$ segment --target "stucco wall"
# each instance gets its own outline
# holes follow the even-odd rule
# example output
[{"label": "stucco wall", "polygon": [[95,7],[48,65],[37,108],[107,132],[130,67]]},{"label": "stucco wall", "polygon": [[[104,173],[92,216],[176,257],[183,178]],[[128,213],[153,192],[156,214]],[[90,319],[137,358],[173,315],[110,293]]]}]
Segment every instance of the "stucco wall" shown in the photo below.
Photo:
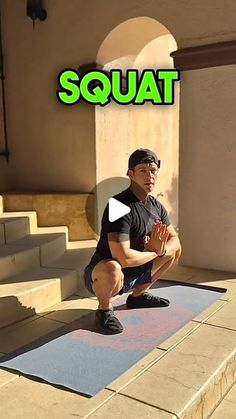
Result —
[{"label": "stucco wall", "polygon": [[[57,88],[56,77],[60,70],[69,66],[76,68],[79,64],[94,61],[101,44],[112,29],[125,20],[140,16],[147,16],[157,20],[167,28],[174,37],[179,47],[195,45],[232,39],[236,34],[234,8],[235,4],[234,0],[225,1],[222,6],[222,0],[210,0],[202,2],[202,6],[195,0],[170,0],[166,2],[155,0],[130,0],[122,3],[108,0],[89,1],[75,0],[49,0],[45,1],[49,18],[44,22],[37,21],[33,32],[31,20],[26,15],[26,0],[2,0],[2,22],[6,85],[7,118],[10,153],[10,164],[6,167],[1,156],[0,161],[0,172],[6,169],[5,177],[1,177],[0,187],[24,190],[44,190],[57,191],[61,190],[87,192],[95,185],[95,171],[87,169],[95,166],[95,144],[94,107],[80,104],[69,109],[56,101],[55,92]],[[134,37],[142,36],[141,32],[134,34]]]},{"label": "stucco wall", "polygon": [[182,112],[180,118],[180,189],[179,193],[180,209],[180,235],[184,250],[182,260],[184,264],[202,267],[236,271],[235,249],[236,245],[236,150],[235,134],[236,130],[235,105],[236,101],[236,65],[227,66],[182,73],[181,104]]},{"label": "stucco wall", "polygon": [[37,21],[33,32],[32,21],[26,17],[26,1],[21,1],[13,3],[6,1],[3,8],[3,35],[5,74],[8,136],[9,138],[10,162],[7,169],[8,183],[13,190],[55,191],[73,191],[84,192],[89,191],[95,183],[95,144],[94,107],[84,103],[73,107],[67,107],[60,104],[56,97],[57,83],[57,74],[64,68],[68,66],[75,68],[89,56],[93,56],[96,47],[85,48],[81,36],[79,21],[73,21],[73,9],[67,8],[65,3],[59,1],[54,8],[53,2],[48,2],[48,19],[42,23]]},{"label": "stucco wall", "polygon": [[[97,180],[101,181],[112,176],[124,176],[124,182],[114,182],[113,194],[117,193],[128,185],[125,181],[128,157],[136,149],[141,147],[153,149],[163,161],[157,184],[153,193],[154,197],[161,193],[160,201],[165,205],[169,212],[172,225],[178,225],[178,163],[179,159],[178,148],[179,140],[178,136],[179,106],[179,85],[175,84],[175,104],[170,106],[153,105],[147,103],[141,106],[128,105],[122,106],[112,103],[105,107],[96,109],[96,136]],[[169,53],[177,48],[175,41],[171,35],[162,35],[147,44],[137,55],[134,60],[132,56],[121,57],[111,63],[114,68],[122,68],[123,72],[128,68],[136,68],[140,70],[147,68],[155,69],[160,68],[173,68],[173,63]],[[104,187],[100,191],[101,196],[99,200],[100,217],[106,203],[107,194]],[[101,49],[101,55],[109,59],[109,52],[113,58],[113,51],[105,41]],[[128,37],[125,46],[127,50],[132,51],[132,41]],[[115,37],[119,38],[118,31],[114,31]],[[146,26],[146,34],[148,34],[148,20]],[[124,29],[129,32],[126,24]],[[137,18],[136,22],[137,28],[139,23]],[[109,152],[109,159],[105,157]],[[119,28],[123,33],[123,27]],[[111,44],[112,35],[109,38]],[[142,20],[141,26],[145,24]],[[132,21],[131,26],[135,27]],[[156,32],[158,33],[158,23]],[[154,34],[154,25],[152,28]]]},{"label": "stucco wall", "polygon": [[[8,164],[6,159],[5,156],[0,156],[0,191],[2,185],[5,185],[6,188],[8,184]],[[0,99],[0,153],[1,152],[5,151],[5,143],[4,124],[4,118],[3,103]],[[0,98],[2,97],[2,85],[0,85]]]},{"label": "stucco wall", "polygon": [[[155,150],[161,160],[161,168],[156,187],[154,191],[154,196],[161,193],[160,200],[168,210],[172,224],[178,226],[178,202],[179,138],[179,83],[177,82],[174,87],[175,99],[174,104],[169,106],[154,106],[150,104],[144,104],[143,107],[134,107],[131,116],[131,142],[133,149],[144,146]],[[173,50],[177,49],[176,42],[172,36],[167,34],[159,37],[148,44],[139,54],[133,64],[134,68],[142,69],[147,68],[159,69],[164,68],[173,68],[173,61],[169,54]]]}]

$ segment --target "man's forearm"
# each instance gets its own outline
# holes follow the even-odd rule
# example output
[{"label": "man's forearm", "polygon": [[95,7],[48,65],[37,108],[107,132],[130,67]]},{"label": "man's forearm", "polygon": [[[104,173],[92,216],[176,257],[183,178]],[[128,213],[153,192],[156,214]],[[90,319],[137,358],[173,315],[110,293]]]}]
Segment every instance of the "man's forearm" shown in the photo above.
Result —
[{"label": "man's forearm", "polygon": [[129,267],[134,267],[145,264],[146,263],[156,258],[158,253],[154,252],[145,251],[143,252],[132,249],[128,249],[124,257],[123,261],[121,261],[121,264],[122,268]]},{"label": "man's forearm", "polygon": [[166,245],[166,249],[167,253],[169,251],[177,251],[180,247],[180,242],[178,236],[173,236],[167,241]]}]

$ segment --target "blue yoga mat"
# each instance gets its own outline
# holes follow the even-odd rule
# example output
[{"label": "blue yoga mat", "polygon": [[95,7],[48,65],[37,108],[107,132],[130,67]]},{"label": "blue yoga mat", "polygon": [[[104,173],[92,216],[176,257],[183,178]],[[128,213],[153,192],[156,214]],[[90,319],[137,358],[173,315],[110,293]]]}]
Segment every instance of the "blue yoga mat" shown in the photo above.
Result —
[{"label": "blue yoga mat", "polygon": [[114,306],[116,314],[125,328],[122,334],[114,335],[107,335],[100,333],[94,322],[94,312],[90,313],[29,345],[1,359],[0,368],[13,369],[25,374],[37,377],[55,385],[60,385],[85,395],[92,396],[109,384],[152,350],[159,345],[219,298],[225,293],[226,289],[210,287],[189,285],[170,281],[159,280],[157,286],[150,291],[155,295],[170,299],[170,307],[126,310],[125,302],[128,295],[124,295],[115,300]]}]

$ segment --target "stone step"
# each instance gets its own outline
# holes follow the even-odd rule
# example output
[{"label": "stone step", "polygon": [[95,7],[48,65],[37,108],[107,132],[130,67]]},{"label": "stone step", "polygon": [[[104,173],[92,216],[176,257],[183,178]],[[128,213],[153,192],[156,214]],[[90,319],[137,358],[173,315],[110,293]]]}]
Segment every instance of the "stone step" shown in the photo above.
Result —
[{"label": "stone step", "polygon": [[0,326],[2,327],[21,320],[43,310],[77,292],[78,283],[80,285],[83,270],[93,252],[96,241],[68,242],[68,228],[64,226],[56,227],[37,227],[37,215],[35,211],[24,211],[22,212],[12,212],[0,213]]},{"label": "stone step", "polygon": [[37,230],[37,213],[34,211],[22,211],[20,212],[5,212],[1,213],[0,211],[0,219],[5,218],[3,219],[10,218],[8,219],[19,217],[27,217],[29,220],[30,233],[32,233]]},{"label": "stone step", "polygon": [[[31,268],[50,263],[54,259],[56,259],[64,253],[67,247],[68,239],[68,231],[66,227],[55,227],[39,228],[31,234],[24,235],[29,229],[29,219],[23,216],[22,221],[18,218],[12,217],[0,219],[0,226],[2,226],[3,230],[0,229],[1,233],[0,256],[0,280],[7,278],[9,276],[15,275]],[[13,238],[19,237],[22,236],[16,240],[12,241]],[[4,245],[4,240],[8,242]]]},{"label": "stone step", "polygon": [[[27,248],[35,247],[35,246],[39,247],[40,251],[40,264],[43,266],[50,263],[53,259],[57,259],[59,257],[63,255],[66,250],[67,246],[67,240],[66,233],[54,233],[44,233],[40,234],[36,233],[28,235],[22,238],[15,241],[14,242],[15,245],[25,246]],[[36,230],[39,231],[41,230]]]},{"label": "stone step", "polygon": [[51,263],[44,265],[56,268],[64,268],[76,270],[78,279],[77,287],[78,289],[78,295],[85,297],[91,296],[91,295],[84,285],[83,273],[85,267],[89,262],[95,250],[97,244],[96,240],[88,240],[86,241],[81,241],[69,242],[68,247],[64,254],[50,262]]},{"label": "stone step", "polygon": [[26,318],[32,316],[38,312],[48,308],[73,294],[77,291],[77,275],[76,271],[64,269],[42,268],[38,268],[38,269],[25,272],[1,281],[0,288],[0,327],[4,327],[11,324]]},{"label": "stone step", "polygon": [[38,222],[38,226],[67,226],[69,230],[69,237],[71,241],[93,239],[95,238],[95,234],[88,221],[86,214],[87,211],[92,217],[95,197],[91,194],[83,193],[65,193],[61,192],[55,193],[20,192],[3,192],[2,194],[4,207],[5,211],[19,211],[24,208],[24,210],[33,210],[37,212]]},{"label": "stone step", "polygon": [[78,283],[83,288],[81,279],[84,268],[93,252],[97,241],[91,240],[68,243],[68,227],[63,226],[57,227],[37,227],[37,215],[35,211],[12,212],[2,212],[2,196],[0,202],[0,323],[0,327],[5,327],[10,324],[20,321],[59,302],[77,292]]},{"label": "stone step", "polygon": [[0,244],[0,281],[1,281],[10,277],[35,268],[40,267],[40,248],[36,246],[32,247],[28,247],[14,244]]},{"label": "stone step", "polygon": [[221,402],[217,407],[213,413],[209,418],[214,419],[235,419],[236,415],[236,382],[225,396]]},{"label": "stone step", "polygon": [[[83,282],[83,271],[94,251],[96,244],[96,240],[91,240],[79,242],[67,242],[67,228],[59,227],[60,228],[49,227],[45,228],[39,228],[35,231],[41,231],[42,234],[35,233],[27,235],[15,241],[10,244],[0,245],[0,327],[2,327],[19,321],[36,313],[40,310],[47,309],[52,305],[70,296],[79,290],[80,294],[87,296],[92,296],[85,288]],[[53,231],[61,231],[56,233]]]},{"label": "stone step", "polygon": [[20,212],[5,212],[1,214],[0,215],[0,223],[1,225],[1,220],[4,220],[3,223],[6,223],[8,219],[13,220],[17,218],[20,219],[24,218],[28,218],[29,222],[29,229],[27,229],[27,233],[25,234],[41,233],[39,234],[60,233],[64,233],[66,236],[67,244],[68,242],[68,227],[64,226],[54,226],[42,227],[38,227],[37,222],[37,213],[34,211],[24,211]]},{"label": "stone step", "polygon": [[30,234],[30,221],[29,217],[6,217],[2,216],[0,216],[0,242],[3,243],[10,243],[23,237],[29,234]]}]

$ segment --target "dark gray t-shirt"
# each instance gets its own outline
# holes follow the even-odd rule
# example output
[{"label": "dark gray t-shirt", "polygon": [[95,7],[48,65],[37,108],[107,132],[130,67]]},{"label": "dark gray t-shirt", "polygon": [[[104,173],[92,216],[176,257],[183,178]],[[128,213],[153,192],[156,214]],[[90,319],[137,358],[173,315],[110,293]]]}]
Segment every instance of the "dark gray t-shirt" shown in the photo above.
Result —
[{"label": "dark gray t-shirt", "polygon": [[102,221],[102,225],[99,242],[98,242],[96,250],[90,262],[91,263],[96,263],[105,258],[112,259],[108,241],[108,233],[113,232],[125,233],[129,235],[130,241],[130,247],[135,250],[142,251],[144,250],[144,238],[146,234],[150,236],[154,222],[160,221],[168,227],[170,223],[166,209],[155,197],[148,195],[147,203],[145,204],[140,201],[131,190],[130,188],[129,188],[114,196],[113,198],[130,207],[131,211],[124,216],[113,222],[110,222],[108,218],[108,203],[104,211]]}]

